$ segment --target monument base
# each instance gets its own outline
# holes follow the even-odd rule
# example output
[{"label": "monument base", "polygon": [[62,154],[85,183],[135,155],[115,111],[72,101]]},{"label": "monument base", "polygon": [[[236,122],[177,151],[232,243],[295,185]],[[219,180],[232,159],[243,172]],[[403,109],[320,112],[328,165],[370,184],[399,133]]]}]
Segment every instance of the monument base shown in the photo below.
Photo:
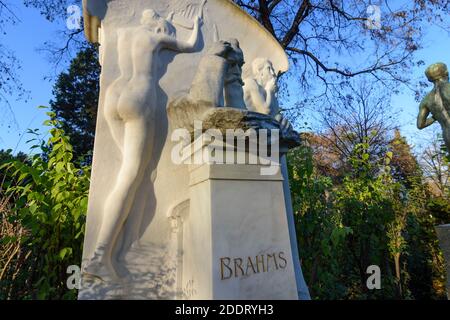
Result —
[{"label": "monument base", "polygon": [[179,234],[181,267],[177,281],[181,286],[178,291],[182,293],[180,298],[187,299],[299,299],[289,234],[286,208],[283,187],[283,177],[279,164],[272,175],[262,175],[263,164],[220,164],[207,161],[201,165],[189,164],[189,188],[190,199],[180,207],[176,208],[170,215]]},{"label": "monument base", "polygon": [[445,224],[447,225],[440,225],[435,228],[436,230],[439,241],[440,246],[442,250],[446,264],[447,282],[446,286],[448,299],[450,300],[450,224]]},{"label": "monument base", "polygon": [[230,165],[207,164],[190,169],[190,206],[189,214],[184,223],[183,247],[189,249],[184,250],[183,277],[183,292],[187,293],[185,298],[196,299],[297,299],[298,297],[287,223],[281,173],[273,176],[260,176],[260,165]]}]

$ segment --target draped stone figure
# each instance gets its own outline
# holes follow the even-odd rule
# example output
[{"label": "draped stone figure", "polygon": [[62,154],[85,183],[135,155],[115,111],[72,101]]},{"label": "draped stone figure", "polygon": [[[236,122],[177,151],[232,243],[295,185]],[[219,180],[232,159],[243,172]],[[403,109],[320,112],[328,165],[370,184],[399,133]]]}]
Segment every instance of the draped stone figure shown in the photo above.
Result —
[{"label": "draped stone figure", "polygon": [[185,98],[194,102],[199,101],[208,103],[213,107],[230,107],[244,109],[245,105],[243,98],[243,94],[242,67],[244,63],[244,56],[237,39],[229,39],[225,40],[220,40],[213,43],[201,60],[195,76],[188,94]]},{"label": "draped stone figure", "polygon": [[244,59],[244,54],[240,47],[238,39],[230,39],[225,42],[229,43],[232,49],[227,56],[228,67],[227,72],[225,78],[225,106],[234,108],[245,109],[244,95],[243,91],[242,68],[245,62]]},{"label": "draped stone figure", "polygon": [[182,95],[170,103],[168,109],[168,113],[171,123],[174,128],[183,128],[192,129],[195,120],[207,120],[203,117],[209,112],[213,112],[216,108],[225,107],[236,109],[244,110],[245,108],[242,75],[242,67],[244,64],[244,56],[243,52],[240,48],[238,39],[216,40],[208,49],[201,59],[196,73],[191,86],[187,93]]}]

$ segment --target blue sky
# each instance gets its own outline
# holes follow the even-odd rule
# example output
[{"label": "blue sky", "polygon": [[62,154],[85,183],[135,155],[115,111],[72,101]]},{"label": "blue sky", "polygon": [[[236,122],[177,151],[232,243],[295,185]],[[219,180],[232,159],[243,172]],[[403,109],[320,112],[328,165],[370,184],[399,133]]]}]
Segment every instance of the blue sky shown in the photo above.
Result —
[{"label": "blue sky", "polygon": [[[8,113],[4,107],[0,106],[0,149],[12,149],[16,152],[20,151],[29,152],[29,146],[25,143],[29,136],[22,137],[28,128],[40,128],[45,131],[41,124],[46,118],[45,111],[36,107],[42,105],[48,106],[49,102],[52,97],[52,91],[53,81],[44,80],[45,76],[53,75],[54,71],[44,53],[37,51],[43,47],[44,42],[54,39],[58,36],[58,32],[64,27],[61,22],[48,22],[37,10],[24,7],[18,0],[16,6],[16,13],[21,22],[6,29],[7,35],[0,35],[0,40],[2,44],[14,51],[21,62],[22,69],[18,72],[24,86],[30,93],[30,98],[27,102],[10,100],[16,121],[16,124],[11,121]],[[438,132],[440,128],[436,125],[421,131],[417,130],[415,125],[418,106],[413,94],[405,90],[402,94],[395,96],[392,101],[392,107],[394,111],[400,111],[398,121],[403,135],[416,147],[416,151],[420,151],[434,133]],[[426,32],[423,48],[416,55],[417,59],[425,61],[426,65],[439,61],[445,62],[450,66],[450,35],[437,27],[431,27]],[[423,78],[424,67],[411,70],[414,78]]]},{"label": "blue sky", "polygon": [[37,50],[43,47],[44,42],[55,38],[61,29],[61,25],[49,22],[39,14],[38,10],[27,8],[21,5],[21,2],[17,1],[14,8],[16,14],[21,21],[16,24],[6,29],[8,34],[0,36],[0,41],[7,47],[12,50],[20,61],[21,69],[18,73],[19,77],[22,82],[25,89],[29,91],[29,97],[31,98],[26,101],[22,100],[17,101],[13,99],[10,100],[11,108],[14,113],[15,122],[12,121],[11,116],[6,107],[0,105],[0,149],[12,149],[16,151],[21,151],[28,152],[29,148],[25,143],[30,137],[21,138],[28,128],[42,128],[42,123],[46,118],[45,111],[36,107],[41,105],[48,106],[49,102],[52,97],[52,89],[53,83],[43,78],[53,74],[48,60],[43,52]]}]

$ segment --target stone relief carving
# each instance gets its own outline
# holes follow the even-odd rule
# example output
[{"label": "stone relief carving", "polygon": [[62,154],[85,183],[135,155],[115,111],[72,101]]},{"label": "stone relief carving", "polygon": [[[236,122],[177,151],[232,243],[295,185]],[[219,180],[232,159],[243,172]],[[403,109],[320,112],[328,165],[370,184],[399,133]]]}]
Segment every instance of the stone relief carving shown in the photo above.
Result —
[{"label": "stone relief carving", "polygon": [[279,109],[277,97],[277,77],[273,68],[272,64],[269,60],[262,58],[256,58],[252,64],[252,77],[245,79],[244,92],[244,96],[246,104],[248,110],[274,116],[278,113]]},{"label": "stone relief carving", "polygon": [[185,4],[181,2],[179,5],[176,5],[171,9],[177,11],[175,12],[173,11],[168,14],[168,20],[173,22],[175,24],[186,29],[193,29],[194,25],[192,19],[196,15],[197,11],[203,19],[203,14],[205,10],[205,6],[208,0],[204,0],[200,3],[190,3],[184,8]]},{"label": "stone relief carving", "polygon": [[229,39],[214,42],[202,59],[198,67],[197,72],[190,89],[187,99],[193,102],[199,101],[208,103],[213,107],[222,107],[222,106],[245,109],[245,104],[243,98],[242,66],[244,63],[244,55],[240,47],[237,39]]},{"label": "stone relief carving", "polygon": [[225,42],[230,45],[232,50],[228,53],[227,58],[228,66],[227,71],[225,77],[225,107],[230,107],[234,108],[245,109],[244,95],[243,88],[244,83],[242,79],[242,67],[244,64],[244,55],[239,45],[239,41],[236,39],[230,39]]},{"label": "stone relief carving", "polygon": [[184,128],[193,134],[194,129],[193,125],[195,120],[202,120],[203,130],[214,128],[224,132],[228,129],[233,129],[237,128],[247,130],[251,128],[256,130],[265,129],[280,129],[283,144],[291,147],[299,144],[299,137],[288,120],[281,115],[277,98],[277,77],[272,64],[268,59],[261,58],[255,59],[252,65],[254,76],[242,81],[242,67],[244,63],[244,56],[237,39],[215,41],[203,57],[200,62],[189,92],[171,102],[168,108],[168,115],[173,128]]},{"label": "stone relief carving", "polygon": [[436,63],[428,67],[425,73],[428,80],[434,84],[434,88],[422,101],[419,108],[419,113],[417,121],[417,127],[421,129],[425,128],[437,121],[441,125],[443,133],[443,138],[447,148],[450,153],[450,90],[449,75],[447,67],[444,63]]},{"label": "stone relief carving", "polygon": [[168,109],[168,113],[174,127],[179,127],[188,128],[192,127],[194,120],[202,120],[204,114],[212,109],[219,107],[227,107],[245,110],[242,75],[242,67],[244,63],[244,55],[240,47],[238,39],[229,39],[214,42],[203,56],[198,67],[189,92],[171,102]]},{"label": "stone relief carving", "polygon": [[230,43],[223,41],[218,41],[213,43],[213,44],[202,58],[197,69],[197,71],[186,99],[193,102],[207,102],[211,107],[224,106],[224,98],[225,76],[228,69],[228,64],[227,57],[232,49]]},{"label": "stone relief carving", "polygon": [[[141,185],[144,174],[151,158],[155,135],[154,128],[154,119],[155,109],[158,104],[156,90],[158,80],[156,70],[163,62],[160,58],[161,51],[165,49],[186,53],[193,52],[200,37],[201,11],[194,19],[192,32],[190,38],[186,41],[177,39],[175,26],[169,21],[161,17],[152,9],[145,9],[142,14],[140,25],[135,27],[117,29],[118,38],[117,42],[118,64],[120,71],[120,75],[106,90],[104,109],[104,115],[114,140],[122,155],[122,162],[114,184],[106,199],[103,208],[103,218],[95,247],[94,254],[83,269],[84,273],[103,278],[119,279],[128,276],[128,271],[123,264],[119,263],[115,254],[118,236],[128,216],[137,191]],[[127,233],[124,237],[133,237]],[[174,15],[170,14],[169,19]]]},{"label": "stone relief carving", "polygon": [[256,58],[252,63],[252,77],[246,78],[244,81],[244,97],[246,106],[248,110],[264,114],[269,115],[279,121],[281,131],[286,135],[293,130],[291,125],[288,120],[281,115],[278,100],[278,88],[277,84],[278,78],[275,72],[271,61],[265,58]]},{"label": "stone relief carving", "polygon": [[176,293],[178,298],[181,299],[183,298],[183,251],[185,246],[183,242],[184,234],[184,227],[183,225],[189,215],[190,203],[190,199],[187,199],[176,205],[168,211],[167,216],[170,221],[172,235],[175,239],[176,263]]}]

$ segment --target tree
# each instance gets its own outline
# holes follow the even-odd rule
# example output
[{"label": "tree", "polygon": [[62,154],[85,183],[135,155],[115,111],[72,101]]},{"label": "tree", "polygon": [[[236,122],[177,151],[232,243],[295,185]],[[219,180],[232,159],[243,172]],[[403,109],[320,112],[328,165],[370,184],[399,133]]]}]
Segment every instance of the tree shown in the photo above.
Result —
[{"label": "tree", "polygon": [[[58,118],[63,120],[63,127],[67,130],[74,142],[77,156],[86,154],[93,146],[93,135],[95,124],[98,95],[99,66],[96,62],[97,53],[93,46],[88,45],[83,35],[83,27],[75,30],[63,30],[66,40],[66,44],[63,48],[59,48],[52,52],[52,56],[56,65],[63,61],[64,56],[71,56],[72,48],[80,52],[72,64],[70,73],[60,75],[55,91],[57,101],[52,101],[52,106],[58,114]],[[0,43],[0,111],[4,115],[0,119],[0,125],[6,125],[16,124],[14,113],[10,103],[12,98],[23,99],[28,96],[19,78],[20,62],[11,50]],[[37,8],[48,20],[53,21],[58,18],[66,18],[68,6],[74,4],[73,1],[59,0],[24,0],[23,3],[27,6]],[[20,19],[15,13],[15,7],[7,0],[0,0],[0,34],[5,36],[7,27],[19,23]],[[68,103],[72,103],[73,110],[69,110]],[[76,2],[81,9],[81,0]],[[80,8],[80,18],[82,12]],[[78,90],[78,99],[76,90]],[[51,48],[55,47],[45,46]]]},{"label": "tree", "polygon": [[[366,81],[349,84],[349,89],[344,89],[340,92],[336,91],[335,99],[331,100],[327,97],[321,97],[318,115],[322,130],[319,140],[315,140],[316,152],[322,154],[321,158],[325,160],[323,164],[325,171],[334,172],[335,178],[341,179],[348,172],[354,169],[351,164],[350,160],[354,155],[356,146],[366,145],[369,149],[359,155],[366,154],[372,164],[382,161],[386,153],[389,143],[389,138],[394,127],[392,120],[393,114],[390,108],[390,101],[389,94],[378,85]],[[378,170],[377,165],[371,165],[372,170]],[[378,172],[372,172],[373,176]]]},{"label": "tree", "polygon": [[[337,79],[339,84],[344,79],[366,74],[388,86],[394,83],[409,84],[409,70],[414,63],[414,54],[421,46],[422,26],[432,23],[444,24],[444,28],[448,28],[448,20],[444,20],[450,8],[447,0],[426,1],[418,0],[399,3],[393,0],[372,2],[361,0],[294,0],[290,1],[274,0],[233,0],[252,15],[274,36],[289,55],[295,67],[295,72],[301,76],[299,83],[306,86],[317,79],[322,80],[325,86],[333,86]],[[364,61],[356,66],[355,61]]]},{"label": "tree", "polygon": [[[89,46],[79,52],[75,59],[73,59],[69,67],[68,71],[60,74],[55,84],[53,92],[54,98],[50,103],[51,108],[59,122],[62,128],[70,138],[74,151],[74,156],[77,157],[89,155],[93,148],[98,105],[99,87],[100,66],[98,62],[98,55],[96,46]],[[90,156],[86,160],[90,162]]]},{"label": "tree", "polygon": [[49,21],[53,21],[58,18],[64,18],[66,14],[66,10],[70,5],[75,4],[81,7],[82,1],[78,0],[72,1],[74,0],[22,0],[26,6],[33,7],[39,10],[41,14]]},{"label": "tree", "polygon": [[[302,135],[305,145],[290,152],[288,159],[293,203],[296,219],[302,267],[312,294],[315,298],[365,299],[370,298],[422,299],[427,298],[440,299],[445,297],[445,269],[434,229],[434,225],[450,221],[450,201],[435,197],[430,193],[418,162],[405,138],[396,130],[391,140],[389,129],[386,133],[380,153],[375,162],[369,152],[376,149],[366,144],[372,140],[367,139],[365,143],[352,143],[348,157],[339,158],[333,146],[337,139],[347,139],[348,133],[353,131],[336,130],[336,137],[308,133]],[[382,271],[382,290],[371,291],[366,288],[366,268],[370,265],[378,265]]]},{"label": "tree", "polygon": [[[23,152],[19,152],[15,155],[12,154],[12,150],[0,150],[0,166],[5,163],[13,161],[20,161],[25,163],[27,160],[27,156]],[[1,192],[5,186],[9,186],[11,183],[11,176],[2,170],[0,170],[0,198],[1,200],[2,196]]]},{"label": "tree", "polygon": [[[337,187],[334,206],[342,216],[343,225],[352,229],[352,233],[348,238],[345,245],[347,257],[345,261],[345,268],[346,278],[350,279],[348,297],[352,299],[357,298],[405,298],[406,293],[401,289],[404,285],[400,268],[400,256],[404,250],[403,239],[401,235],[403,212],[398,211],[398,194],[399,186],[393,180],[389,170],[389,155],[386,155],[385,163],[372,163],[367,152],[371,148],[366,143],[356,145],[353,154],[349,160],[353,169],[345,177],[341,185]],[[366,283],[367,277],[366,269],[371,265],[379,266],[383,274],[381,290],[368,290]]]},{"label": "tree", "polygon": [[307,145],[311,150],[314,166],[319,175],[331,178],[335,184],[342,180],[345,163],[342,162],[342,157],[336,150],[334,146],[336,139],[329,133],[318,134],[311,132],[305,132],[301,134],[301,138],[305,145]]},{"label": "tree", "polygon": [[[449,22],[446,18],[450,9],[447,0],[435,0],[426,2],[422,0],[407,1],[400,4],[394,0],[371,2],[362,0],[232,0],[239,6],[257,19],[275,38],[286,51],[294,65],[293,74],[300,75],[294,79],[304,88],[308,88],[319,78],[326,87],[341,83],[346,79],[366,74],[392,88],[397,88],[396,84],[401,83],[410,86],[409,70],[415,63],[413,53],[420,49],[424,26],[433,23],[449,29]],[[65,18],[67,7],[75,2],[67,0],[24,0],[25,4],[39,9],[44,16],[50,20]],[[64,30],[64,45],[47,46],[57,63],[72,49],[83,46],[82,30]],[[365,61],[356,67],[354,60]],[[81,7],[81,0],[76,0],[75,4]],[[418,66],[424,63],[418,60]]]},{"label": "tree", "polygon": [[445,198],[450,198],[450,170],[449,163],[444,152],[441,148],[440,141],[436,136],[431,142],[428,148],[424,152],[421,158],[421,165],[423,169],[425,175],[427,179],[430,183],[430,186],[434,192],[438,196],[442,196]]},{"label": "tree", "polygon": [[0,163],[2,163],[13,160],[18,160],[24,162],[26,161],[27,157],[23,152],[19,152],[15,155],[16,156],[12,155],[12,150],[0,150]]},{"label": "tree", "polygon": [[290,151],[288,155],[288,161],[289,179],[299,245],[303,273],[313,299],[341,299],[345,294],[347,289],[342,277],[342,254],[345,237],[353,231],[343,226],[341,217],[333,208],[333,203],[330,197],[332,182],[330,178],[322,175],[317,170],[313,156],[313,148],[305,144]]},{"label": "tree", "polygon": [[[13,51],[0,42],[0,111],[4,115],[0,119],[0,125],[6,125],[11,126],[16,124],[14,113],[11,104],[11,100],[18,99],[28,99],[28,92],[24,87],[20,79],[19,73],[21,69],[21,63]],[[39,9],[42,15],[44,15],[48,20],[52,21],[57,18],[65,17],[67,8],[74,1],[64,0],[22,0],[25,5]],[[87,44],[83,37],[83,28],[76,30],[63,30],[62,33],[66,39],[66,45],[62,48],[51,51],[55,64],[59,64],[68,53],[73,52],[73,48],[77,51]],[[20,18],[16,15],[16,8],[14,3],[8,0],[0,0],[0,36],[6,35],[8,27],[13,26],[21,22]],[[75,2],[81,7],[81,0]]]},{"label": "tree", "polygon": [[420,169],[418,162],[413,154],[410,146],[407,141],[405,137],[401,136],[400,130],[396,129],[394,134],[394,138],[389,142],[389,149],[392,155],[392,157],[390,165],[392,169],[392,174],[395,180],[402,183],[406,188],[410,188],[414,182],[413,179],[417,178],[422,176],[422,172]]},{"label": "tree", "polygon": [[429,192],[426,183],[423,181],[416,181],[411,187],[407,194],[408,202],[404,205],[408,213],[404,234],[407,248],[406,263],[406,271],[409,277],[409,282],[408,287],[415,299],[446,299],[445,286],[445,263],[438,242],[435,230],[436,225],[450,222],[450,204],[448,200],[440,202],[440,198],[434,198]]},{"label": "tree", "polygon": [[[54,67],[55,71],[61,70],[60,68],[65,66],[65,64],[73,59],[79,51],[85,48],[87,44],[87,42],[84,36],[84,30],[82,20],[82,0],[22,0],[26,6],[38,9],[45,18],[51,22],[62,20],[65,22],[69,18],[69,14],[74,15],[75,19],[79,15],[80,26],[76,28],[70,29],[66,27],[66,23],[63,24],[64,28],[60,30],[57,39],[46,41],[41,49],[48,57]],[[73,8],[77,11],[68,11],[69,7]]]},{"label": "tree", "polygon": [[[299,85],[295,90],[301,88],[306,99],[300,101],[300,95],[296,94],[293,106],[282,106],[294,113],[309,105],[317,105],[317,101],[310,99],[315,97],[328,98],[330,110],[334,109],[334,100],[346,100],[340,93],[346,89],[352,91],[355,83],[347,81],[352,78],[363,79],[367,82],[375,81],[390,89],[387,95],[400,88],[399,83],[411,87],[410,70],[415,62],[413,53],[421,47],[421,36],[425,25],[432,23],[443,24],[445,29],[449,21],[446,19],[449,8],[446,0],[437,0],[426,2],[419,0],[404,2],[400,5],[394,0],[380,2],[374,6],[364,0],[232,0],[258,20],[278,41],[288,54],[293,66],[292,70],[283,80],[291,80]],[[73,51],[84,47],[86,43],[82,28],[77,30],[63,30],[64,41],[56,45],[45,44],[57,65],[65,57],[70,57]],[[50,20],[66,18],[66,10],[71,1],[65,0],[25,0],[26,4],[40,10],[42,14]],[[377,15],[377,9],[381,10],[381,26],[374,19]],[[81,0],[74,3],[81,7]],[[355,67],[354,61],[362,61]],[[417,61],[417,65],[423,65],[422,61]],[[285,89],[283,93],[290,94]]]}]

